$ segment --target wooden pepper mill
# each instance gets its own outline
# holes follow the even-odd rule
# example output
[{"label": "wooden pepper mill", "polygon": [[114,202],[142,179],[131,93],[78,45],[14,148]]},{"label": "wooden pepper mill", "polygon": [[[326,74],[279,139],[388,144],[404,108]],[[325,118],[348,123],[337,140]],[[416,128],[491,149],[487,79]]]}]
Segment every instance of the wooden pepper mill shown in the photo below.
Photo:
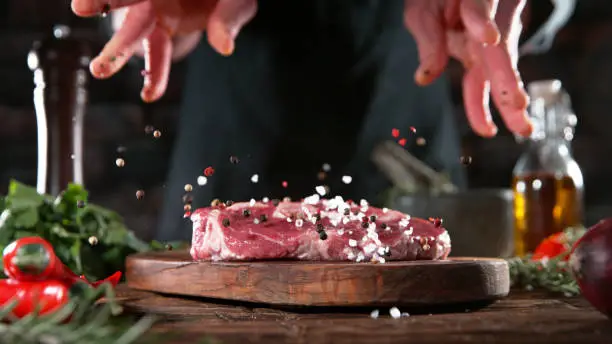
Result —
[{"label": "wooden pepper mill", "polygon": [[52,34],[40,41],[36,41],[28,56],[28,65],[34,74],[34,103],[37,120],[38,141],[37,192],[57,195],[70,183],[83,184],[83,130],[85,110],[87,99],[88,66],[90,61],[90,51],[85,43],[72,37],[69,26],[58,25],[53,28]]}]

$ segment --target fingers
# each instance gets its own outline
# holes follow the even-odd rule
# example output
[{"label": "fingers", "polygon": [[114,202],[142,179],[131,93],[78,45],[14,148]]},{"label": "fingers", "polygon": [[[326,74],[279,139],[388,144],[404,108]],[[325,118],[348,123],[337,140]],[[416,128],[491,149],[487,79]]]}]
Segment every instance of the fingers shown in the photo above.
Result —
[{"label": "fingers", "polygon": [[405,0],[404,17],[405,24],[415,38],[418,48],[420,65],[415,74],[415,80],[418,85],[426,85],[434,81],[445,69],[448,61],[448,55],[446,47],[446,35],[444,25],[443,27],[444,14],[435,1],[427,0]]},{"label": "fingers", "polygon": [[463,91],[464,105],[468,121],[473,130],[479,135],[485,137],[494,137],[497,133],[497,128],[492,120],[489,104],[489,95],[490,83],[485,78],[484,72],[480,66],[475,67],[467,70],[463,78]]},{"label": "fingers", "polygon": [[494,18],[497,6],[497,0],[465,0],[461,2],[460,9],[460,14],[465,28],[470,36],[476,41],[481,43],[494,45],[498,43],[500,39],[500,33],[494,21]]},{"label": "fingers", "polygon": [[122,68],[132,55],[142,40],[151,33],[154,27],[154,15],[151,3],[145,2],[129,8],[122,26],[116,32],[97,57],[90,63],[90,69],[93,76],[97,78],[107,78],[113,75]]},{"label": "fingers", "polygon": [[165,93],[169,77],[172,57],[172,40],[168,33],[163,29],[158,27],[154,29],[152,33],[143,41],[143,46],[145,54],[145,63],[144,84],[141,94],[141,98],[146,102],[153,102],[159,99]]},{"label": "fingers", "polygon": [[72,0],[71,5],[72,10],[76,15],[84,17],[89,17],[98,15],[106,11],[110,11],[115,9],[132,5],[143,2],[148,0]]},{"label": "fingers", "polygon": [[255,16],[257,9],[257,0],[219,0],[209,19],[207,27],[207,33],[209,42],[214,49],[221,54],[227,56],[233,53],[235,45],[235,40],[241,28]]},{"label": "fingers", "polygon": [[518,135],[529,136],[533,128],[526,111],[529,102],[529,98],[523,87],[523,83],[517,70],[518,48],[518,38],[522,29],[520,15],[524,4],[524,0],[503,0],[500,4],[496,19],[503,36],[503,41],[497,46],[486,46],[482,48],[482,58],[489,78],[491,82],[491,93],[508,129]]}]

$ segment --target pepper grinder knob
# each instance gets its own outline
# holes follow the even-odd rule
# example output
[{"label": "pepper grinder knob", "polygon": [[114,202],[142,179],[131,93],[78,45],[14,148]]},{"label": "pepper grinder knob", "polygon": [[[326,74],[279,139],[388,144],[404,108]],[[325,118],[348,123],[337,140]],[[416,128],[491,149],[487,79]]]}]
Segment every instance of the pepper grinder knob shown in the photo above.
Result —
[{"label": "pepper grinder knob", "polygon": [[41,40],[34,42],[32,49],[28,55],[28,65],[34,74],[34,105],[36,114],[38,136],[37,191],[41,193],[48,193],[56,195],[70,183],[83,184],[83,129],[87,95],[88,67],[91,57],[88,45],[81,40],[74,38],[69,27],[64,25],[55,25],[51,34]]}]

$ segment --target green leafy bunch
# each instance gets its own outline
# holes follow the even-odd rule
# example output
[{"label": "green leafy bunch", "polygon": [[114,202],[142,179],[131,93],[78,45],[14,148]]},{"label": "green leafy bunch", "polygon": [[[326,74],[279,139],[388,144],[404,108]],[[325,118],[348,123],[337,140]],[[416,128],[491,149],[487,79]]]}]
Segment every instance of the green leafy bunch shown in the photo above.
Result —
[{"label": "green leafy bunch", "polygon": [[532,255],[528,255],[524,257],[516,257],[508,260],[510,271],[511,287],[527,289],[525,290],[539,289],[555,293],[560,293],[566,296],[574,296],[580,293],[579,287],[573,275],[569,266],[568,259],[571,249],[581,236],[586,232],[586,228],[582,227],[572,227],[566,229],[563,233],[563,240],[566,251],[556,257],[552,257],[541,259],[534,259]]},{"label": "green leafy bunch", "polygon": [[13,180],[10,182],[8,194],[0,200],[0,250],[15,240],[30,236],[41,236],[53,246],[57,256],[72,270],[79,275],[84,274],[90,281],[104,278],[118,270],[124,270],[125,257],[132,253],[164,248],[159,242],[146,243],[138,239],[133,232],[127,229],[121,216],[111,210],[87,202],[88,193],[81,185],[71,184],[57,197],[39,194],[36,189]]}]

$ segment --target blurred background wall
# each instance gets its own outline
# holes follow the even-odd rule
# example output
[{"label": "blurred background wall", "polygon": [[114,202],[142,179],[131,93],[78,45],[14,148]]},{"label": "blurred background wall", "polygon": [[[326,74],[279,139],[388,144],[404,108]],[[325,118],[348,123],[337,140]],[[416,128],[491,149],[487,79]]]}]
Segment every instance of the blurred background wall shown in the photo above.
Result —
[{"label": "blurred background wall", "polygon": [[[93,201],[120,211],[130,227],[146,238],[154,226],[161,200],[168,160],[173,142],[183,81],[184,65],[174,65],[168,92],[158,104],[147,105],[140,102],[141,68],[137,62],[114,78],[104,81],[91,80],[89,87],[89,102],[86,116],[85,171],[86,185]],[[611,133],[612,117],[609,113],[612,106],[612,0],[579,0],[577,10],[568,26],[561,31],[552,50],[545,55],[526,57],[520,61],[520,69],[525,80],[559,78],[572,97],[574,109],[579,119],[573,146],[575,156],[582,168],[585,178],[588,222],[612,214],[612,155]],[[36,179],[36,121],[32,102],[33,76],[26,63],[27,54],[35,40],[49,33],[54,24],[68,24],[77,36],[90,43],[94,52],[99,50],[107,38],[98,20],[77,19],[69,10],[69,0],[0,0],[0,192],[4,193],[11,177],[34,186]],[[473,157],[469,167],[470,187],[508,187],[512,169],[522,149],[507,131],[502,130],[496,138],[488,140],[480,139],[470,132],[463,113],[460,85],[461,68],[453,63],[450,68],[457,118],[462,128],[464,153]],[[546,19],[552,7],[547,0],[531,0],[527,15],[527,35]],[[118,147],[125,147],[125,167],[119,170],[114,164]],[[144,127],[151,124],[162,131],[162,137],[156,140],[145,134]],[[144,188],[147,196],[141,201],[136,200],[135,191]]]}]

